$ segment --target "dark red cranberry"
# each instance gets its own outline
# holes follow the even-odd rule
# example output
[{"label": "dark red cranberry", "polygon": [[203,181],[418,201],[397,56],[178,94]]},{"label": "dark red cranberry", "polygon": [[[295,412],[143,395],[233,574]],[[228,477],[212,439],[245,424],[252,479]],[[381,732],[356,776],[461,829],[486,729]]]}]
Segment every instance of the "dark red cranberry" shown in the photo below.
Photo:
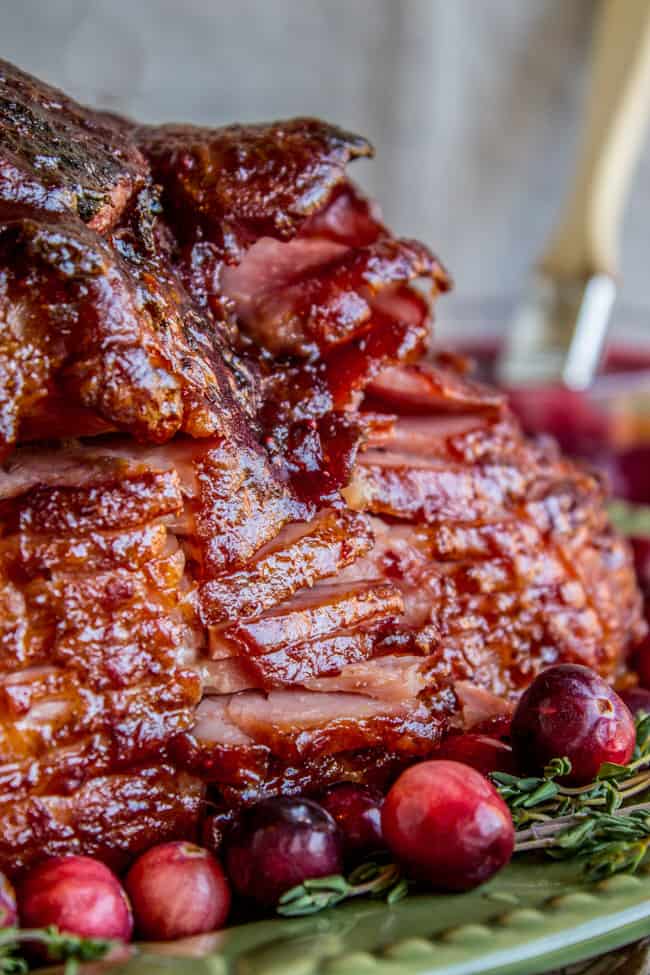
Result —
[{"label": "dark red cranberry", "polygon": [[383,847],[381,827],[381,807],[385,798],[379,790],[349,782],[342,782],[331,787],[318,799],[322,806],[336,821],[343,835],[343,846],[346,859],[360,858]]},{"label": "dark red cranberry", "polygon": [[454,761],[468,765],[484,775],[494,771],[500,771],[514,774],[516,770],[512,748],[503,741],[486,735],[471,733],[450,736],[444,740],[436,754],[436,758]]},{"label": "dark red cranberry", "polygon": [[639,713],[644,712],[650,714],[650,690],[639,686],[626,689],[620,693],[620,698],[628,708],[632,715],[636,717]]},{"label": "dark red cranberry", "polygon": [[631,759],[635,743],[635,727],[630,711],[612,688],[592,670],[578,665],[564,664],[549,668],[538,675],[519,701],[512,722],[512,745],[521,771],[538,775],[553,757],[568,757],[572,765],[572,771],[565,781],[572,784],[584,784],[594,779],[603,761],[625,764]]},{"label": "dark red cranberry", "polygon": [[13,888],[4,874],[0,873],[0,928],[6,928],[16,926],[18,919],[16,900],[16,896]]},{"label": "dark red cranberry", "polygon": [[645,688],[650,688],[650,632],[644,639],[638,648],[636,649],[632,659],[632,665],[639,679],[641,686]]},{"label": "dark red cranberry", "polygon": [[634,504],[647,504],[650,493],[650,450],[646,444],[617,452],[614,458],[616,466],[616,474],[612,481],[612,486],[616,497],[623,497]]},{"label": "dark red cranberry", "polygon": [[274,906],[284,892],[307,879],[340,873],[342,868],[342,834],[332,816],[315,802],[301,798],[277,797],[261,802],[243,812],[226,845],[226,868],[234,888],[241,895],[265,906]]},{"label": "dark red cranberry", "polygon": [[633,550],[635,566],[640,587],[648,595],[650,595],[650,537],[646,536],[638,536],[630,539]]},{"label": "dark red cranberry", "polygon": [[225,924],[230,908],[230,889],[220,864],[210,852],[191,843],[179,841],[165,843],[151,849],[138,858],[126,875],[125,886],[131,900],[138,936],[148,940],[173,940],[218,930]]},{"label": "dark red cranberry", "polygon": [[432,889],[450,891],[469,890],[486,881],[509,861],[514,847],[514,828],[508,808],[492,784],[474,769],[453,761],[433,760],[420,763],[403,772],[388,793],[382,811],[382,828],[386,842],[395,857],[414,879]]},{"label": "dark red cranberry", "polygon": [[71,855],[47,859],[29,872],[18,891],[19,916],[23,927],[38,928],[54,925],[63,931],[89,938],[96,938],[128,942],[132,936],[133,922],[129,901],[117,877],[102,863],[89,857]]}]

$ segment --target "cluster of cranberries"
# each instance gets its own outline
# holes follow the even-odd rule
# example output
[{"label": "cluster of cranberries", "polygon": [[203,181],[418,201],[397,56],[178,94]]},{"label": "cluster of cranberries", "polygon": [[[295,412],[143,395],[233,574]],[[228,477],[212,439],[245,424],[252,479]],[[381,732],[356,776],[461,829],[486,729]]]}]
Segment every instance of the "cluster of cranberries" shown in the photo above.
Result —
[{"label": "cluster of cranberries", "polygon": [[7,883],[0,883],[0,925],[53,926],[75,934],[128,942],[134,934],[144,940],[169,940],[216,930],[228,920],[232,890],[246,903],[272,908],[287,890],[305,880],[334,874],[385,848],[413,881],[434,890],[461,891],[480,885],[508,862],[514,849],[514,829],[509,810],[487,776],[492,770],[539,774],[550,759],[566,755],[571,762],[570,784],[591,782],[602,762],[628,763],[635,747],[635,729],[631,711],[648,703],[633,696],[647,691],[628,694],[629,707],[601,678],[585,667],[561,664],[540,674],[521,698],[510,725],[510,742],[473,732],[447,738],[435,760],[424,761],[403,772],[384,797],[381,792],[354,783],[342,783],[325,791],[318,799],[282,797],[268,799],[244,811],[222,846],[225,870],[212,852],[186,842],[169,842],[149,850],[134,863],[122,881],[103,864],[89,857],[69,856],[47,859],[30,872],[15,894]]}]

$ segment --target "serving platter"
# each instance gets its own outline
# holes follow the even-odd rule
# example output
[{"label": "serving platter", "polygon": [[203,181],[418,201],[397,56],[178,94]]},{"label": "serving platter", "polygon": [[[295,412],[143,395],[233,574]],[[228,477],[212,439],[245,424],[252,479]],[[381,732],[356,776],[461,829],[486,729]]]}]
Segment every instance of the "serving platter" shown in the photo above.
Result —
[{"label": "serving platter", "polygon": [[[583,880],[579,865],[530,859],[515,862],[482,887],[464,895],[412,895],[392,906],[369,900],[351,902],[320,914],[300,919],[271,919],[235,926],[206,939],[165,946],[163,955],[149,949],[111,969],[117,975],[287,975],[513,975],[535,975],[606,952],[650,934],[650,870],[635,875],[619,874],[594,884]],[[195,953],[208,949],[202,958]]]}]

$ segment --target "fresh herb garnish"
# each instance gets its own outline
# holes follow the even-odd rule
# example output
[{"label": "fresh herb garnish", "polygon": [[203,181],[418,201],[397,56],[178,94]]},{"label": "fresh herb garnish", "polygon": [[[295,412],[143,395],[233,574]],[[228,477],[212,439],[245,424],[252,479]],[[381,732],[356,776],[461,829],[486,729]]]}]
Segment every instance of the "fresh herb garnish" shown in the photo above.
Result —
[{"label": "fresh herb garnish", "polygon": [[0,975],[22,975],[28,971],[30,966],[20,949],[25,945],[30,946],[37,945],[47,950],[48,959],[54,962],[65,962],[65,975],[72,975],[77,969],[78,962],[90,961],[104,957],[114,943],[106,940],[85,938],[59,931],[55,926],[42,929],[20,929],[12,927],[0,929]]},{"label": "fresh herb garnish", "polygon": [[611,500],[608,506],[609,517],[614,527],[622,534],[629,536],[645,536],[650,535],[650,505],[631,504],[621,499]]},{"label": "fresh herb garnish", "polygon": [[408,885],[397,864],[369,861],[356,868],[347,879],[341,875],[336,875],[306,880],[301,884],[290,889],[281,897],[276,912],[284,916],[301,916],[315,913],[325,908],[332,907],[344,900],[360,896],[368,896],[385,899],[387,903],[392,904],[403,898],[408,892]]},{"label": "fresh herb garnish", "polygon": [[568,758],[554,759],[545,769],[543,778],[523,778],[495,771],[490,777],[510,809],[516,829],[515,853],[541,850],[554,859],[578,858],[584,862],[585,871],[591,879],[598,879],[624,870],[634,872],[644,861],[650,850],[650,801],[631,805],[630,800],[650,791],[650,714],[643,713],[636,719],[636,747],[631,761],[628,765],[603,764],[595,781],[579,788],[570,788],[556,781],[572,771]]},{"label": "fresh herb garnish", "polygon": [[[557,781],[571,772],[571,761],[565,757],[553,759],[545,768],[542,777],[520,777],[500,772],[491,773],[490,777],[510,809],[516,830],[515,853],[541,851],[554,859],[576,858],[582,861],[588,878],[597,880],[622,871],[635,872],[650,854],[650,714],[643,713],[636,718],[636,745],[632,760],[627,765],[603,764],[595,781],[578,788],[568,787]],[[408,894],[408,883],[397,864],[377,860],[362,864],[347,877],[336,875],[308,880],[286,892],[279,901],[276,913],[287,917],[309,915],[354,897],[365,896],[384,898],[390,905]],[[630,800],[647,792],[649,801],[633,804]]]}]

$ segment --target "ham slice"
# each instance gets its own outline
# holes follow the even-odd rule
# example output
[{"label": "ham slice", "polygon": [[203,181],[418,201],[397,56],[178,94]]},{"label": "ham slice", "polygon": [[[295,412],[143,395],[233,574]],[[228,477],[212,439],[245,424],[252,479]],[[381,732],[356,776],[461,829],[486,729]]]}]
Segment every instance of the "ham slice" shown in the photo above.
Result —
[{"label": "ham slice", "polygon": [[499,718],[509,719],[513,709],[510,702],[493,694],[487,690],[467,681],[455,681],[454,689],[461,704],[463,723],[464,728],[470,730],[475,727]]},{"label": "ham slice", "polygon": [[402,600],[398,590],[390,584],[361,584],[354,587],[331,584],[322,585],[302,594],[291,601],[256,619],[239,623],[227,630],[226,636],[244,652],[255,656],[325,636],[353,626],[372,623],[399,614],[402,607]]},{"label": "ham slice", "polygon": [[412,701],[425,689],[427,684],[425,672],[426,668],[421,657],[396,657],[386,656],[358,663],[347,664],[336,676],[314,678],[305,684],[309,690],[323,692],[346,692],[357,693],[389,703],[402,703],[405,699]]},{"label": "ham slice", "polygon": [[505,404],[504,395],[498,391],[460,376],[456,371],[425,362],[415,364],[390,366],[379,373],[368,386],[368,396],[392,407],[401,414],[429,414],[433,412],[463,412],[470,410],[476,414],[501,412]]},{"label": "ham slice", "polygon": [[273,540],[257,552],[253,561],[243,570],[228,573],[206,583],[201,590],[204,621],[211,625],[235,620],[239,617],[258,616],[265,610],[287,599],[297,590],[312,586],[320,580],[332,575],[364,554],[372,545],[372,538],[363,515],[329,510],[322,513],[311,522],[287,525]]}]

